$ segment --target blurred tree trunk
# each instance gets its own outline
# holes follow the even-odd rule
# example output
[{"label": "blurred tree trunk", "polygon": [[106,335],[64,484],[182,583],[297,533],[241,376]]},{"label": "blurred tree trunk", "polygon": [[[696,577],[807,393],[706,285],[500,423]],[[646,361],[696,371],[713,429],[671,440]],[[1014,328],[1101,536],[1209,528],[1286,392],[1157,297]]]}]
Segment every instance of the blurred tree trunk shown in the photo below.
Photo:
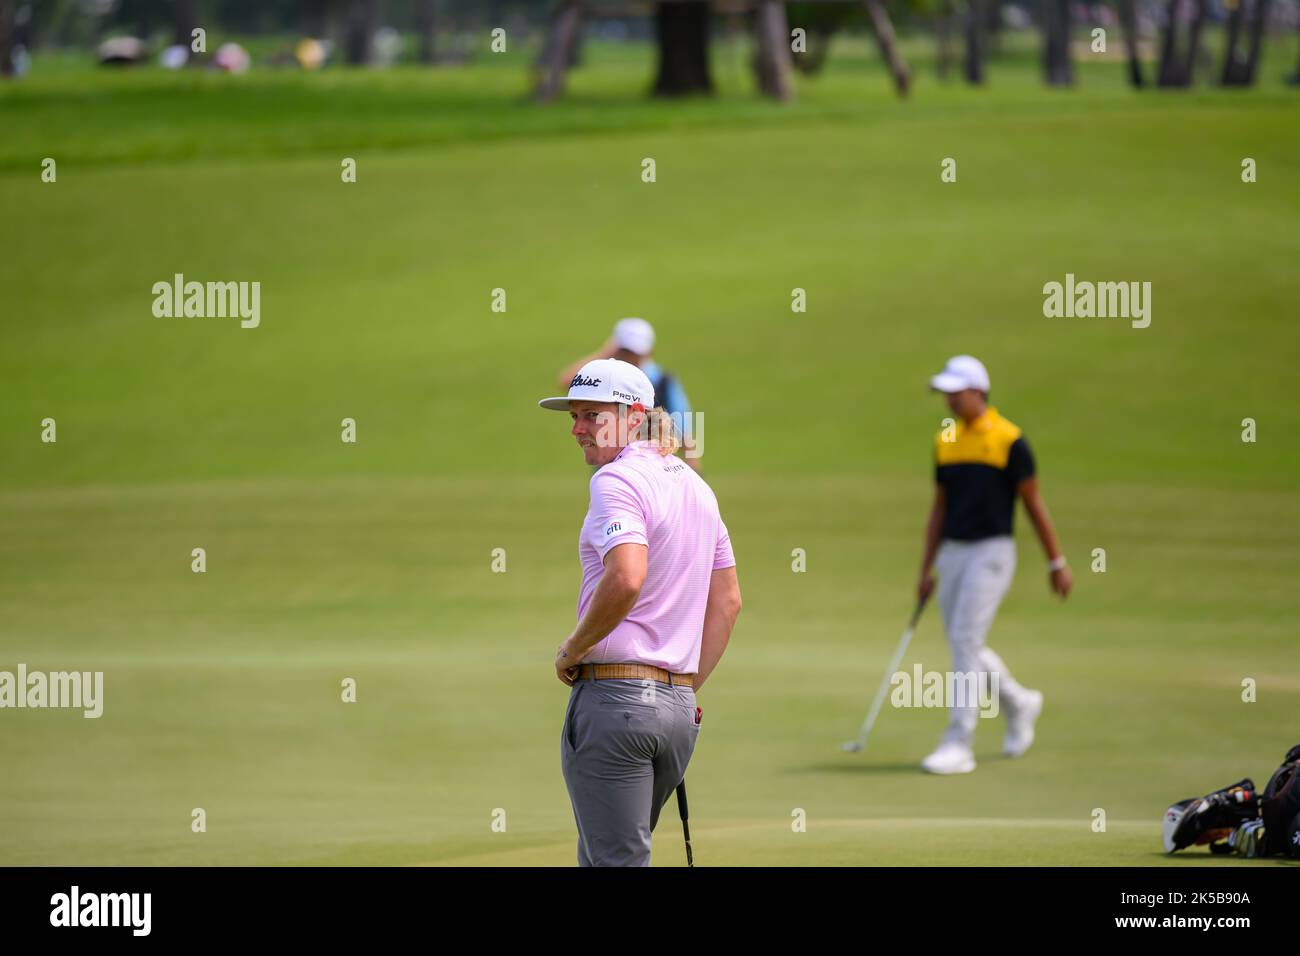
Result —
[{"label": "blurred tree trunk", "polygon": [[792,97],[790,34],[784,3],[777,0],[760,0],[754,14],[754,27],[756,35],[754,66],[759,90],[763,95],[785,102]]},{"label": "blurred tree trunk", "polygon": [[1180,55],[1178,40],[1181,0],[1169,0],[1167,11],[1167,22],[1163,39],[1157,85],[1164,87],[1187,87],[1191,85],[1200,53],[1200,40],[1206,13],[1206,0],[1189,0],[1193,4],[1186,51]]},{"label": "blurred tree trunk", "polygon": [[981,85],[984,81],[984,17],[982,12],[983,4],[982,0],[967,0],[967,6],[963,24],[965,36],[963,68],[967,82],[974,85]]},{"label": "blurred tree trunk", "polygon": [[1225,5],[1229,12],[1226,24],[1225,57],[1220,82],[1224,86],[1239,85],[1243,65],[1238,53],[1240,31],[1244,10],[1244,0],[1226,0]]},{"label": "blurred tree trunk", "polygon": [[1001,6],[999,0],[992,0],[984,4],[984,26],[983,43],[986,57],[991,56],[995,58],[1002,52],[1002,31],[1003,23]]},{"label": "blurred tree trunk", "polygon": [[374,35],[378,24],[379,0],[351,0],[347,14],[346,41],[346,56],[348,64],[357,65],[369,64],[372,60]]},{"label": "blurred tree trunk", "polygon": [[189,49],[193,41],[192,31],[199,26],[198,19],[198,5],[197,0],[175,0],[175,18],[173,44],[183,46]]},{"label": "blurred tree trunk", "polygon": [[1045,0],[1043,8],[1044,46],[1044,62],[1046,82],[1052,86],[1068,86],[1073,84],[1073,74],[1070,47],[1071,21],[1070,0]]},{"label": "blurred tree trunk", "polygon": [[1262,43],[1269,7],[1269,0],[1253,0],[1253,18],[1251,22],[1250,45],[1247,56],[1245,85],[1253,85],[1256,77],[1262,49]]},{"label": "blurred tree trunk", "polygon": [[1144,87],[1145,82],[1139,54],[1138,29],[1135,4],[1135,0],[1119,0],[1119,17],[1123,31],[1130,85],[1136,88]]},{"label": "blurred tree trunk", "polygon": [[941,81],[948,81],[952,63],[952,44],[953,6],[951,0],[940,0],[934,24],[937,48],[936,64],[938,77]]},{"label": "blurred tree trunk", "polygon": [[586,36],[580,26],[575,31],[572,41],[569,46],[567,65],[568,69],[574,69],[580,66],[582,62],[584,47]]},{"label": "blurred tree trunk", "polygon": [[[1247,0],[1237,0],[1230,8],[1227,34],[1225,58],[1220,82],[1226,86],[1249,86],[1254,83],[1262,42],[1262,35],[1267,16],[1268,0],[1251,0],[1249,12],[1246,7]],[[1244,54],[1239,49],[1242,26],[1248,22],[1249,44]]]},{"label": "blurred tree trunk", "polygon": [[566,71],[573,64],[581,16],[581,8],[578,0],[562,0],[554,12],[544,45],[536,65],[536,79],[534,89],[534,98],[541,102],[551,102],[563,92]]},{"label": "blurred tree trunk", "polygon": [[898,46],[892,24],[881,0],[864,0],[864,4],[871,19],[878,45],[894,81],[897,92],[901,96],[907,95],[910,79],[909,72]]},{"label": "blurred tree trunk", "polygon": [[709,58],[710,24],[710,9],[707,2],[693,2],[662,0],[656,5],[656,20],[658,43],[658,67],[653,92],[655,96],[670,97],[713,92]]},{"label": "blurred tree trunk", "polygon": [[1201,58],[1201,37],[1206,16],[1208,0],[1194,0],[1194,9],[1192,22],[1190,30],[1189,43],[1182,74],[1183,81],[1181,85],[1188,86],[1192,85],[1196,68]]},{"label": "blurred tree trunk", "polygon": [[1157,85],[1164,88],[1175,84],[1175,56],[1180,0],[1168,0],[1166,11],[1166,23],[1162,40],[1157,79]]},{"label": "blurred tree trunk", "polygon": [[14,73],[13,50],[14,42],[16,9],[14,0],[0,0],[0,76],[7,77],[12,77]]},{"label": "blurred tree trunk", "polygon": [[417,25],[419,38],[418,53],[419,62],[426,65],[436,64],[437,57],[436,40],[439,0],[416,0]]}]

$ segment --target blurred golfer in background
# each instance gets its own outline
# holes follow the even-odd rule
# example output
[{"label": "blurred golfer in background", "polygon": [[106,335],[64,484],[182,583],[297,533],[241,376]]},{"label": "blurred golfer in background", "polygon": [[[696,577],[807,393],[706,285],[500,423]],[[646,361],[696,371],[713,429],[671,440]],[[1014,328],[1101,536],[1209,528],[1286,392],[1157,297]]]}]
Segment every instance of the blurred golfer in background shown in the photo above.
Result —
[{"label": "blurred golfer in background", "polygon": [[[936,586],[931,569],[937,558],[939,603],[956,673],[996,673],[999,704],[1007,722],[1003,751],[1009,757],[1021,756],[1033,742],[1036,722],[1043,705],[1043,693],[1022,687],[985,640],[999,605],[1011,584],[1017,559],[1012,530],[1016,498],[1022,499],[1047,556],[1050,589],[1065,599],[1073,580],[1038,488],[1033,455],[1020,429],[987,404],[991,384],[985,366],[972,356],[956,356],[931,381],[931,389],[944,393],[956,422],[935,436],[935,493],[927,527],[917,597],[925,601]],[[954,706],[941,743],[921,764],[926,771],[943,775],[974,771],[973,741],[979,712],[976,701],[965,707]]]},{"label": "blurred golfer in background", "polygon": [[595,473],[589,481],[590,505],[578,540],[582,574],[576,627],[556,651],[555,674],[571,690],[561,736],[561,762],[578,829],[578,861],[580,866],[649,866],[652,833],[664,804],[683,778],[699,734],[701,715],[695,696],[722,656],[742,603],[729,536],[710,486],[673,455],[678,441],[646,375],[635,365],[615,359],[599,359],[584,364],[571,379],[566,396],[541,400],[540,406],[570,413],[572,435]]},{"label": "blurred golfer in background", "polygon": [[624,318],[616,324],[611,336],[600,350],[577,361],[564,369],[558,380],[561,387],[566,388],[582,366],[591,361],[606,358],[614,358],[639,367],[647,376],[659,404],[673,419],[685,448],[691,452],[683,457],[695,471],[701,470],[702,448],[696,448],[690,403],[682,386],[674,374],[662,368],[652,357],[656,338],[654,330],[650,323],[640,318]]}]

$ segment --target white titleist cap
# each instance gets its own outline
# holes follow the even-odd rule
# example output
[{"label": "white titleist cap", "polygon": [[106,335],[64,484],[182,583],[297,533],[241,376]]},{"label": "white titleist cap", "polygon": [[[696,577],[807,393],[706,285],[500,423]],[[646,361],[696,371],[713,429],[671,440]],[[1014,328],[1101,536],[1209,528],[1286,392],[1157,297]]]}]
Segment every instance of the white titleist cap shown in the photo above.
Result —
[{"label": "white titleist cap", "polygon": [[642,356],[652,354],[655,341],[655,334],[652,326],[645,320],[638,318],[625,318],[618,322],[614,328],[613,335],[615,343],[618,347]]},{"label": "white titleist cap", "polygon": [[991,390],[988,372],[979,360],[969,355],[960,355],[949,359],[943,370],[931,378],[930,383],[931,389],[946,393],[953,393],[968,389],[974,389],[987,393]]},{"label": "white titleist cap", "polygon": [[549,398],[539,401],[540,407],[553,410],[568,411],[570,401],[612,402],[630,405],[639,404],[648,409],[654,407],[654,390],[647,376],[635,365],[614,359],[599,359],[586,363],[571,381],[567,396]]}]

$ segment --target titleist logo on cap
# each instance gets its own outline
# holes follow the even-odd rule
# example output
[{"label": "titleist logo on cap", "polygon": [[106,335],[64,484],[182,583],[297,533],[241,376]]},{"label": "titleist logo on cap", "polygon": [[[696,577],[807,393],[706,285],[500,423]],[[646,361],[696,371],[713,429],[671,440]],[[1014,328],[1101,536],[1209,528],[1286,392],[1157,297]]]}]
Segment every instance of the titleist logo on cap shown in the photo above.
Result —
[{"label": "titleist logo on cap", "polygon": [[600,384],[601,379],[597,378],[591,378],[578,374],[572,380],[570,384],[570,388],[577,387],[594,387]]}]

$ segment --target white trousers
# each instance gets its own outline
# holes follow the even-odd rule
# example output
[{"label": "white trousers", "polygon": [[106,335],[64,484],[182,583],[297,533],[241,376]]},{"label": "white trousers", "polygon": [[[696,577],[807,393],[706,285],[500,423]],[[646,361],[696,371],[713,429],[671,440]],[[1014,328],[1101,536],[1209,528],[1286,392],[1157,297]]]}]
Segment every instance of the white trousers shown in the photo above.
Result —
[{"label": "white trousers", "polygon": [[[1013,717],[1027,692],[1013,677],[1000,657],[986,645],[986,638],[998,608],[1013,579],[1016,561],[1015,540],[1010,536],[996,536],[975,541],[944,540],[937,555],[938,597],[945,630],[953,659],[953,670],[960,673],[985,672],[998,674],[999,711]],[[979,715],[978,705],[952,706],[943,742],[972,746]]]}]

